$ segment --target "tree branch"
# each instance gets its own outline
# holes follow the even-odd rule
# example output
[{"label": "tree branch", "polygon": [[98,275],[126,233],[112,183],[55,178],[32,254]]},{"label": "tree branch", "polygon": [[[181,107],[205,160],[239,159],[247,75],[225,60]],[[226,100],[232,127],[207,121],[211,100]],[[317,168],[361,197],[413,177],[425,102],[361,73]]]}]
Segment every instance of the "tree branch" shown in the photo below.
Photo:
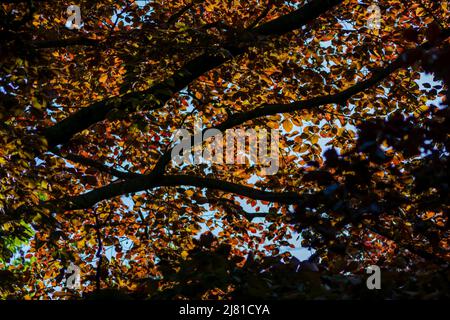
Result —
[{"label": "tree branch", "polygon": [[68,154],[64,155],[57,151],[52,152],[61,157],[73,162],[81,164],[81,165],[97,169],[99,171],[116,177],[122,179],[128,179],[140,176],[137,174],[129,172],[125,172],[117,170],[104,164],[88,158],[81,156],[72,154]]},{"label": "tree branch", "polygon": [[[205,178],[185,176],[164,176],[164,169],[170,161],[172,148],[165,152],[149,175],[139,175],[139,177],[121,182],[116,182],[101,188],[93,190],[85,194],[73,197],[68,199],[69,204],[65,203],[62,208],[69,210],[87,208],[100,201],[122,195],[128,193],[132,193],[161,186],[168,186],[181,185],[185,184],[200,187],[215,189],[238,194],[249,197],[253,199],[270,201],[274,202],[291,203],[295,202],[293,194],[275,193],[267,192],[222,181],[218,184],[216,180]],[[377,73],[371,78],[353,86],[337,94],[318,97],[303,101],[296,102],[291,104],[264,105],[251,111],[236,116],[215,127],[220,130],[225,130],[249,120],[265,115],[280,113],[290,112],[306,108],[316,107],[325,104],[345,101],[355,94],[360,92],[370,87],[385,78],[390,74],[403,65],[405,58],[404,54],[384,69]],[[427,50],[430,45],[426,43],[419,47]],[[450,32],[450,28],[444,32],[447,37]]]},{"label": "tree branch", "polygon": [[29,44],[33,47],[41,49],[50,48],[65,47],[78,45],[85,46],[99,46],[101,42],[101,40],[94,39],[83,37],[75,37],[77,38],[72,38],[53,40],[44,40],[34,41]]},{"label": "tree branch", "polygon": [[249,25],[247,29],[252,29],[259,24],[259,22],[263,20],[267,15],[272,8],[273,6],[274,0],[268,0],[267,6],[265,8],[261,14]]},{"label": "tree branch", "polygon": [[189,186],[212,189],[244,196],[256,200],[260,200],[288,204],[292,204],[297,202],[299,198],[298,193],[288,192],[275,192],[265,191],[239,184],[208,178],[186,175],[155,176],[150,174],[148,175],[142,175],[136,178],[119,182],[114,182],[108,185],[77,196],[43,202],[40,205],[52,211],[64,211],[84,209],[89,208],[101,201],[130,193],[134,193],[165,186]]}]

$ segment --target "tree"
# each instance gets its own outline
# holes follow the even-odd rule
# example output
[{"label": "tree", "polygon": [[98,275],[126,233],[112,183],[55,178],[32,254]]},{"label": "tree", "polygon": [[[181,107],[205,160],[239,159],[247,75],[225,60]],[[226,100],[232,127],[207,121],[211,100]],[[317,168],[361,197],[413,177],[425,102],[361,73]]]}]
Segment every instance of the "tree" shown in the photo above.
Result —
[{"label": "tree", "polygon": [[[448,114],[450,34],[447,2],[382,0],[377,2],[383,17],[379,29],[367,25],[369,1],[315,0],[220,1],[210,0],[162,1],[80,1],[82,28],[70,30],[65,27],[67,3],[63,1],[8,0],[1,3],[0,90],[0,270],[1,296],[25,299],[126,297],[143,298],[296,298],[409,297],[432,298],[448,296],[449,230],[448,213]],[[200,120],[205,131],[235,129],[280,130],[280,168],[275,174],[265,175],[261,165],[219,163],[173,165],[174,131],[192,128]],[[376,264],[382,268],[382,290],[373,293],[365,288],[365,267]],[[81,268],[82,291],[64,288],[66,270],[72,262]],[[289,248],[302,246],[314,253],[304,262],[293,256]],[[208,148],[213,141],[192,139],[192,148]]]}]

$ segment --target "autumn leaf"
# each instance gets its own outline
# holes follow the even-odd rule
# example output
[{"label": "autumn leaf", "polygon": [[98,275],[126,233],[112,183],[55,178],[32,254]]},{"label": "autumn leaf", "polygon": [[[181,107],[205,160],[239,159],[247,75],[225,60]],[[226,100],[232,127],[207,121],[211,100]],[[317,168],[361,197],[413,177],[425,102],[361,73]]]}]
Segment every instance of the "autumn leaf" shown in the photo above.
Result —
[{"label": "autumn leaf", "polygon": [[[82,1],[81,6],[81,30],[65,29],[67,2],[42,0],[1,2],[0,109],[0,299],[22,300],[121,298],[164,300],[238,300],[415,299],[448,299],[448,267],[450,242],[448,230],[448,192],[450,49],[448,1],[391,0],[367,1],[316,0],[302,1]],[[376,265],[382,270],[382,290],[368,290],[366,267]],[[379,29],[369,22],[369,6],[380,9],[382,22]],[[77,269],[80,274],[80,288],[71,288],[69,278]]]},{"label": "autumn leaf", "polygon": [[286,132],[291,132],[293,128],[293,126],[292,122],[288,119],[287,119],[283,121],[283,127],[285,131],[286,129]]}]

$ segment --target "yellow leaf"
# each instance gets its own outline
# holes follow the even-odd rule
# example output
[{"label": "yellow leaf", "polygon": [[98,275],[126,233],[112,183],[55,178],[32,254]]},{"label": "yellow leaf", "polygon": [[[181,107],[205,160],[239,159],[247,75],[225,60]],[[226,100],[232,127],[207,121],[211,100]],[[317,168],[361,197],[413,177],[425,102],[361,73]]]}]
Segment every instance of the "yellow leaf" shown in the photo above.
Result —
[{"label": "yellow leaf", "polygon": [[188,252],[186,251],[182,251],[181,256],[183,259],[186,259],[188,255]]},{"label": "yellow leaf", "polygon": [[283,127],[286,132],[288,132],[292,131],[293,127],[293,125],[291,121],[287,119],[283,121]]}]

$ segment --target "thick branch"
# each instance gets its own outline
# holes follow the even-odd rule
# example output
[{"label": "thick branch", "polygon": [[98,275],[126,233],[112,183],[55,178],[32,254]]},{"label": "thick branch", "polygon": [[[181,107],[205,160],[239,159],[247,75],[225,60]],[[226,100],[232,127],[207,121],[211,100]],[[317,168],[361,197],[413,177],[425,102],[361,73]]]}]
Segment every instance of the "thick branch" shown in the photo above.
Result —
[{"label": "thick branch", "polygon": [[[28,2],[30,0],[1,0],[0,3],[3,4],[16,4]],[[32,0],[35,2],[42,2],[47,1],[49,0]]]}]

